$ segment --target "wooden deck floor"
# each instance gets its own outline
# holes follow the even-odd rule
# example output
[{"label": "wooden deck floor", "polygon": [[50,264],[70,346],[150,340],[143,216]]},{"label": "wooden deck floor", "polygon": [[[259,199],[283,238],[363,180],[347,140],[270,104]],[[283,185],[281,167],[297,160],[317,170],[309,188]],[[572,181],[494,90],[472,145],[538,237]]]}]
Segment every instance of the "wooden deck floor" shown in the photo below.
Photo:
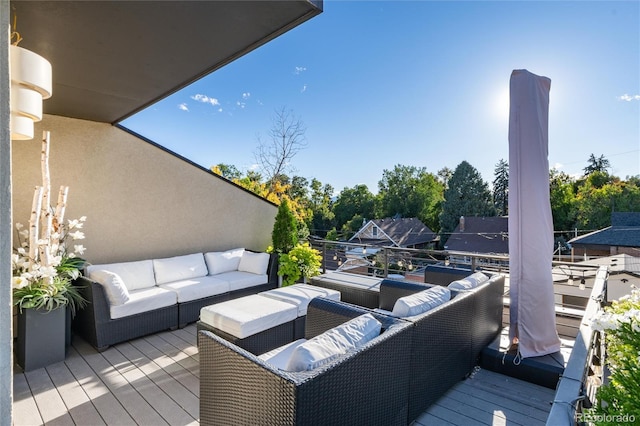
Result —
[{"label": "wooden deck floor", "polygon": [[[198,424],[199,400],[199,366],[195,324],[183,329],[161,333],[114,346],[99,354],[84,341],[76,336],[65,361],[27,373],[21,373],[18,366],[14,371],[14,424],[19,426],[44,424],[59,425],[183,425]],[[459,383],[417,420],[413,425],[527,425],[544,424],[553,398],[552,390],[480,369],[470,378]]]}]

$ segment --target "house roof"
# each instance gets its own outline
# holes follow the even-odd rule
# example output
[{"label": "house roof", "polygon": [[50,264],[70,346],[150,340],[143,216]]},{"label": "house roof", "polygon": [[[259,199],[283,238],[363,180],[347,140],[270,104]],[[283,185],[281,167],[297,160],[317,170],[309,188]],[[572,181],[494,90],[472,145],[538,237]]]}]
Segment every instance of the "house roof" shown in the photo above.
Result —
[{"label": "house roof", "polygon": [[387,218],[372,220],[365,224],[350,240],[358,239],[362,242],[369,243],[373,245],[380,244],[380,240],[359,238],[359,234],[364,230],[372,226],[376,226],[388,237],[392,244],[401,247],[409,247],[430,242],[436,239],[436,234],[417,218]]},{"label": "house roof", "polygon": [[464,226],[461,230],[460,222],[447,241],[445,247],[446,250],[476,253],[485,253],[508,254],[509,250],[508,229],[508,217],[504,216],[500,217],[464,217]]},{"label": "house roof", "polygon": [[569,243],[575,246],[600,246],[640,247],[640,212],[619,212],[612,214],[612,226],[571,239]]},{"label": "house roof", "polygon": [[250,1],[47,1],[13,0],[11,13],[17,17],[16,29],[23,38],[20,46],[39,54],[51,62],[53,70],[53,96],[43,103],[45,113],[114,124],[225,65],[322,12],[322,0]]}]

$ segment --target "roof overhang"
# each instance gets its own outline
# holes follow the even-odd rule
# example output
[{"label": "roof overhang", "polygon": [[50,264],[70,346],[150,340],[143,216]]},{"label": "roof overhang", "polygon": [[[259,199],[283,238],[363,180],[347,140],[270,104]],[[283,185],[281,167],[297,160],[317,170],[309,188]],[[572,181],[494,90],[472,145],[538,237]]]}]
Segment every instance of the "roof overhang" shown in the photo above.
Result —
[{"label": "roof overhang", "polygon": [[13,0],[11,4],[12,21],[17,16],[17,30],[24,39],[19,46],[32,50],[50,61],[53,69],[53,96],[44,102],[44,113],[103,122],[116,123],[227,64],[322,12],[322,0],[251,1],[247,0],[226,1],[222,0],[178,1],[137,1],[119,0],[47,1]]}]

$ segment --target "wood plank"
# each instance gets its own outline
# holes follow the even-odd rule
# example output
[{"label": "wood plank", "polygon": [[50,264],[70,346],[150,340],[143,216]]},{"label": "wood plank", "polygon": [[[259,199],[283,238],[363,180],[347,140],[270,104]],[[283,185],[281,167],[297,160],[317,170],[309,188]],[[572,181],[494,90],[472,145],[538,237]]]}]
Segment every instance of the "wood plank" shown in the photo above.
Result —
[{"label": "wood plank", "polygon": [[26,379],[24,373],[13,374],[13,389],[14,393],[13,408],[13,412],[14,416],[13,420],[15,425],[32,425],[43,424],[43,421]]},{"label": "wood plank", "polygon": [[[171,424],[183,424],[191,422],[199,418],[199,398],[164,370],[153,360],[165,357],[157,349],[149,350],[152,356],[138,349],[145,344],[145,339],[138,339],[125,344],[118,345],[119,355],[138,371],[141,376],[137,382],[147,385],[140,389],[141,393],[153,384],[154,392],[144,393],[145,399]],[[182,371],[183,376],[193,376],[189,372],[178,366]]]},{"label": "wood plank", "polygon": [[65,363],[57,363],[46,368],[48,374],[65,404],[72,419],[75,424],[86,425],[98,425],[105,424],[98,412],[87,395],[77,381]]},{"label": "wood plank", "polygon": [[41,368],[28,372],[23,373],[28,383],[43,420],[44,423],[66,424],[73,425],[73,421],[71,417],[67,412],[67,408],[48,375],[45,368]]},{"label": "wood plank", "polygon": [[469,381],[471,385],[480,387],[491,392],[498,393],[506,397],[538,407],[548,407],[550,402],[554,400],[554,391],[544,387],[526,382],[522,380],[503,375],[487,370],[482,369],[476,374],[475,379]]},{"label": "wood plank", "polygon": [[[73,346],[67,356],[65,363],[75,378],[77,382],[89,398],[103,420],[107,424],[133,424],[134,420],[111,392],[104,382],[95,373]],[[81,341],[76,337],[75,342]]]},{"label": "wood plank", "polygon": [[160,356],[152,356],[154,352],[147,354],[153,357],[154,361],[158,365],[175,379],[192,392],[196,397],[199,396],[199,362],[158,336],[154,336],[144,339],[160,352]]},{"label": "wood plank", "polygon": [[477,420],[459,413],[452,411],[449,409],[440,405],[439,406],[439,401],[429,407],[428,412],[430,414],[441,419],[446,419],[447,421],[457,425],[474,426],[480,426],[488,424],[477,421]]},{"label": "wood plank", "polygon": [[[116,369],[104,358],[103,354],[98,353],[85,342],[81,342],[75,345],[78,351],[89,365],[98,377],[102,380],[109,390],[118,400],[130,415],[137,423],[158,425],[167,423],[160,415]],[[115,347],[111,347],[104,352],[116,351]]]},{"label": "wood plank", "polygon": [[548,411],[541,410],[527,405],[520,402],[505,398],[501,395],[497,395],[475,387],[460,386],[451,390],[448,396],[462,403],[468,404],[478,408],[505,409],[535,420],[546,421]]},{"label": "wood plank", "polygon": [[411,426],[458,426],[454,424],[435,416],[434,416],[428,412],[425,412],[418,417],[415,421],[411,423]]}]

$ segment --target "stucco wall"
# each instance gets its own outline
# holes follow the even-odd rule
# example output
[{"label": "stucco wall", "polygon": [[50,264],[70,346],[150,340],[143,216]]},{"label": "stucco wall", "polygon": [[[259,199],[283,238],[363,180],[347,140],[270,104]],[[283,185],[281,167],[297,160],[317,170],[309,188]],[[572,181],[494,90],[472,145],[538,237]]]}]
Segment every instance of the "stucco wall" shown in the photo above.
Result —
[{"label": "stucco wall", "polygon": [[83,230],[87,237],[82,242],[87,249],[85,256],[93,264],[164,257],[203,251],[222,250],[237,247],[263,251],[271,242],[271,234],[277,207],[159,148],[108,124],[48,115],[36,125],[34,141],[13,141],[13,207],[14,221],[28,224],[34,187],[41,184],[40,154],[42,129],[51,131],[50,165],[52,181],[52,194],[55,201],[60,184],[70,186],[66,217],[70,219],[88,216]]}]

